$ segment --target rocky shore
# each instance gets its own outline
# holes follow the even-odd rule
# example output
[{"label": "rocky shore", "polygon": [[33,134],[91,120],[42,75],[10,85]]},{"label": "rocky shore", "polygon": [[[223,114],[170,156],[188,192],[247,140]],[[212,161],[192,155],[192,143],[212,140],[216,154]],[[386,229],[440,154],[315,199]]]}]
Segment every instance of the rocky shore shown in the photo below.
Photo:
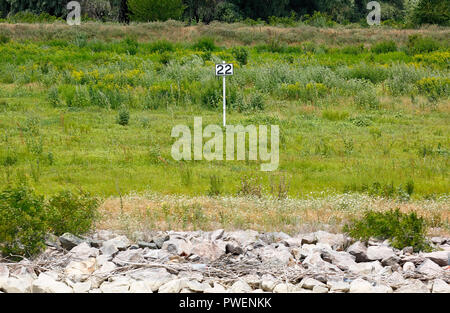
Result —
[{"label": "rocky shore", "polygon": [[288,292],[312,293],[450,293],[450,238],[431,237],[435,252],[415,253],[410,246],[400,250],[391,247],[388,241],[370,240],[366,243],[353,240],[342,234],[334,234],[323,231],[293,236],[282,233],[259,233],[255,231],[212,231],[135,233],[130,237],[103,230],[81,238],[68,233],[60,237],[50,236],[46,240],[47,248],[41,255],[31,260],[25,259],[19,262],[0,260],[0,292],[13,293],[212,293]]}]

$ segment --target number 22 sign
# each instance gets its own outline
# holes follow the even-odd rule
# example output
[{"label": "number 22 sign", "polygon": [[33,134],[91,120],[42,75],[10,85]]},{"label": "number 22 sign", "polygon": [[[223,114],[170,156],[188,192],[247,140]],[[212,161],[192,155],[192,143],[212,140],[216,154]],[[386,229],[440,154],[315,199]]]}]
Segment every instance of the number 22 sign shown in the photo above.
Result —
[{"label": "number 22 sign", "polygon": [[234,71],[234,69],[233,64],[229,63],[231,64],[216,64],[215,66],[215,70],[216,76],[229,76],[233,75]]}]

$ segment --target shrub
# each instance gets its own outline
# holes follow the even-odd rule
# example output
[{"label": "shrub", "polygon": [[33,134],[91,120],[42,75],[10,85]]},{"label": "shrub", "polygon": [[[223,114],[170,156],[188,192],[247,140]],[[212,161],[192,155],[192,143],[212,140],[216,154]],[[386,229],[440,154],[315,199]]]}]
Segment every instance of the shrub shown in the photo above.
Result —
[{"label": "shrub", "polygon": [[359,44],[361,45],[355,45],[347,46],[341,49],[341,52],[345,54],[357,55],[365,52],[365,49],[363,44]]},{"label": "shrub", "polygon": [[9,42],[10,41],[10,37],[7,36],[3,34],[0,34],[0,44],[5,44]]},{"label": "shrub", "polygon": [[239,196],[251,196],[262,197],[262,186],[260,182],[257,178],[245,175],[245,176],[241,178],[241,183],[237,192],[238,197]]},{"label": "shrub", "polygon": [[32,189],[21,187],[4,189],[0,194],[0,250],[3,255],[24,256],[29,257],[39,252],[44,246],[44,239],[47,227],[45,221],[45,209],[43,197],[37,196]]},{"label": "shrub", "polygon": [[367,240],[371,237],[382,239],[390,239],[392,247],[399,249],[409,246],[413,247],[414,251],[429,250],[430,247],[426,240],[427,223],[422,217],[418,217],[414,211],[408,214],[400,212],[400,209],[384,212],[366,211],[362,219],[354,219],[348,224],[344,225],[344,231],[354,238]]},{"label": "shrub", "polygon": [[214,39],[209,37],[203,37],[205,38],[201,38],[193,45],[193,49],[195,50],[204,51],[215,51],[217,48],[215,44]]},{"label": "shrub", "polygon": [[424,94],[430,98],[434,99],[438,99],[442,97],[448,97],[450,90],[450,78],[434,77],[427,77],[429,78],[424,78],[420,80],[416,83],[417,89],[418,87],[419,92]]},{"label": "shrub", "polygon": [[133,38],[128,37],[122,42],[123,46],[124,44],[125,52],[131,55],[136,55],[138,50],[139,45],[137,41]]},{"label": "shrub", "polygon": [[393,52],[397,51],[397,46],[395,42],[391,40],[387,40],[389,41],[383,41],[378,43],[374,45],[371,49],[372,52],[378,54],[384,53]]},{"label": "shrub", "polygon": [[47,218],[50,231],[59,236],[67,232],[78,235],[88,232],[92,227],[97,215],[98,200],[85,193],[76,194],[69,191],[62,191],[48,201],[47,210]]},{"label": "shrub", "polygon": [[408,53],[412,55],[431,52],[439,49],[440,47],[439,43],[433,39],[429,37],[423,37],[419,35],[414,34],[416,35],[411,35],[408,37],[407,48]]},{"label": "shrub", "polygon": [[149,51],[155,53],[159,53],[170,52],[174,51],[174,44],[166,40],[157,40],[159,41],[152,42],[148,47]]},{"label": "shrub", "polygon": [[248,52],[245,48],[241,47],[235,47],[234,49],[233,47],[232,53],[235,58],[239,63],[241,65],[246,65],[248,61]]},{"label": "shrub", "polygon": [[125,107],[123,107],[119,110],[117,122],[120,125],[125,126],[129,124],[129,120],[130,116],[128,109]]}]

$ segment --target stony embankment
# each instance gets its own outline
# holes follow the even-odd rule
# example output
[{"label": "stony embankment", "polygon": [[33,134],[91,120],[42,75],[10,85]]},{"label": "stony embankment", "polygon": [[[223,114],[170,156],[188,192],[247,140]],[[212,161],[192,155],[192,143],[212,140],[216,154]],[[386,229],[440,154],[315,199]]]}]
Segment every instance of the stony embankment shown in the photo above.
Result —
[{"label": "stony embankment", "polygon": [[354,293],[389,293],[393,292],[450,293],[450,238],[431,238],[436,251],[428,253],[414,253],[410,247],[399,250],[392,248],[387,241],[371,240],[367,243],[355,242],[341,234],[333,234],[323,231],[292,236],[282,233],[259,233],[253,230],[227,232],[217,230],[213,232],[174,232],[134,233],[131,240],[125,236],[106,231],[98,231],[88,238],[80,238],[67,233],[59,237],[47,237],[47,250],[33,260],[23,260],[17,263],[0,261],[0,292],[47,293],[117,293],[121,292],[158,293],[200,292],[209,293],[275,292]]}]

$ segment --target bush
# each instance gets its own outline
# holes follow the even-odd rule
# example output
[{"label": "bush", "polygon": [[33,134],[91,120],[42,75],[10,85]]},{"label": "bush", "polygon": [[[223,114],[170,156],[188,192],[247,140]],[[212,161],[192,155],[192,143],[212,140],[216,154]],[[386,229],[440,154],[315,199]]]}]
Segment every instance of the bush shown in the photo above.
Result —
[{"label": "bush", "polygon": [[122,43],[125,49],[125,52],[131,55],[136,55],[138,50],[139,45],[137,41],[133,38],[127,37]]},{"label": "bush", "polygon": [[98,200],[85,193],[76,194],[69,191],[63,191],[58,194],[49,200],[47,208],[48,213],[47,218],[50,231],[59,236],[67,232],[78,235],[88,232],[92,227],[97,215]]},{"label": "bush", "polygon": [[371,49],[372,52],[378,54],[384,53],[393,52],[397,51],[397,46],[395,42],[391,40],[387,41],[380,42],[374,45]]},{"label": "bush", "polygon": [[389,239],[393,248],[401,249],[408,246],[412,246],[415,251],[429,250],[430,247],[426,240],[427,222],[422,218],[417,216],[414,211],[408,214],[400,212],[400,209],[383,212],[367,211],[361,219],[354,219],[348,224],[344,225],[344,231],[350,235],[351,237],[367,241],[371,236],[382,240]]},{"label": "bush", "polygon": [[442,97],[448,97],[450,90],[450,78],[432,77],[424,78],[418,81],[416,84],[419,92],[425,95],[432,100],[436,100]]},{"label": "bush", "polygon": [[129,120],[130,116],[128,109],[124,107],[123,107],[119,110],[117,122],[120,125],[125,126],[129,124]]},{"label": "bush", "polygon": [[214,40],[213,38],[205,37],[204,38],[200,38],[193,46],[194,51],[195,50],[204,51],[215,51],[217,48],[214,42]]},{"label": "bush", "polygon": [[408,38],[407,47],[408,53],[412,55],[431,52],[439,49],[440,47],[439,43],[433,39],[429,37],[423,37],[420,35],[410,35]]},{"label": "bush", "polygon": [[223,186],[223,181],[220,177],[220,176],[213,174],[214,175],[210,175],[210,186],[208,191],[208,195],[211,196],[217,196],[221,194]]},{"label": "bush", "polygon": [[7,36],[3,34],[0,34],[0,44],[8,44],[6,43],[10,42],[10,37]]},{"label": "bush", "polygon": [[18,187],[3,190],[0,194],[0,250],[3,255],[16,256],[24,256],[29,257],[41,251],[44,246],[44,238],[47,230],[46,221],[46,212],[43,197],[37,196],[34,191],[26,187]]},{"label": "bush", "polygon": [[236,47],[232,49],[232,53],[235,58],[239,63],[241,65],[246,65],[248,61],[248,52],[245,48],[241,47]]},{"label": "bush", "polygon": [[157,40],[159,41],[152,42],[149,46],[148,48],[150,52],[157,53],[171,52],[174,51],[174,44],[166,40]]}]

